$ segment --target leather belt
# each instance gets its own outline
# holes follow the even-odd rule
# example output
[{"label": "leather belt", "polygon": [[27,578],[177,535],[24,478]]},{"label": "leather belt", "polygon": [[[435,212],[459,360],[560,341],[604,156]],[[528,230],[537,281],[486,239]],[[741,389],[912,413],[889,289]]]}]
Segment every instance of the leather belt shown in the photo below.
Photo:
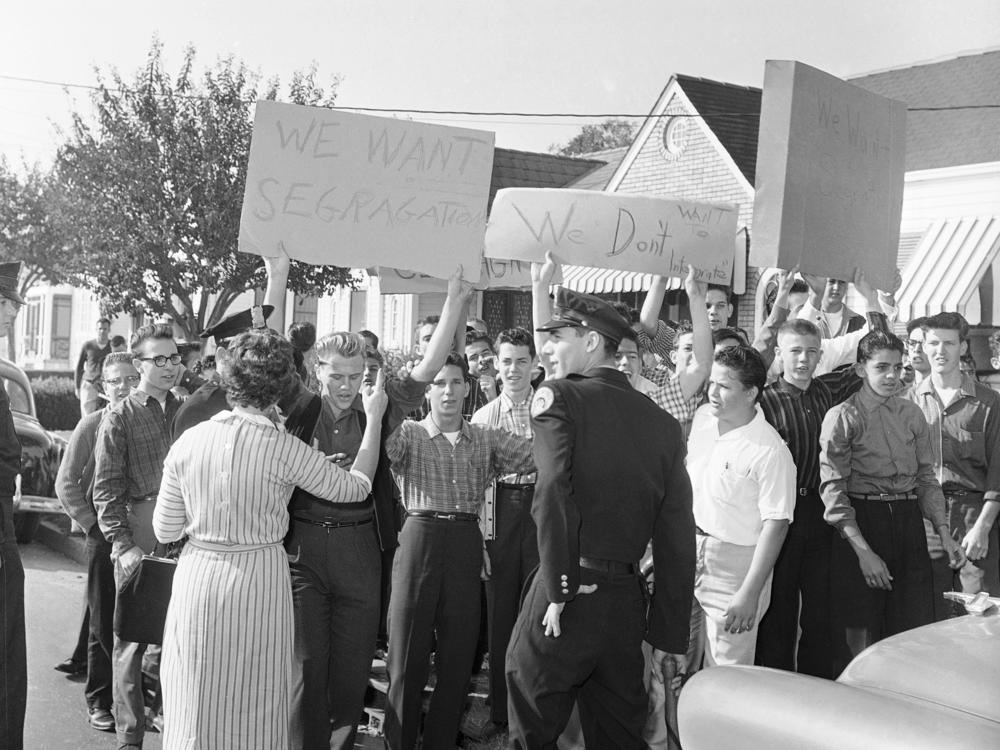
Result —
[{"label": "leather belt", "polygon": [[888,502],[906,500],[915,500],[919,498],[915,492],[907,492],[905,493],[890,493],[868,494],[849,494],[849,498],[871,501],[875,501]]},{"label": "leather belt", "polygon": [[584,557],[579,557],[579,567],[611,574],[630,575],[636,575],[638,572],[638,566],[634,563],[627,563],[618,561]]},{"label": "leather belt", "polygon": [[947,496],[955,497],[970,496],[983,496],[986,492],[975,490],[971,490],[966,488],[958,487],[953,489],[949,489],[942,487],[943,493]]},{"label": "leather belt", "polygon": [[497,482],[497,488],[499,489],[515,491],[534,491],[535,483],[503,483]]},{"label": "leather belt", "polygon": [[372,523],[373,519],[370,517],[362,520],[354,521],[338,521],[316,520],[293,516],[294,521],[328,529],[356,527]]},{"label": "leather belt", "polygon": [[479,518],[478,514],[460,512],[450,513],[428,510],[410,510],[406,514],[411,517],[423,518],[448,521],[471,522],[478,522]]}]

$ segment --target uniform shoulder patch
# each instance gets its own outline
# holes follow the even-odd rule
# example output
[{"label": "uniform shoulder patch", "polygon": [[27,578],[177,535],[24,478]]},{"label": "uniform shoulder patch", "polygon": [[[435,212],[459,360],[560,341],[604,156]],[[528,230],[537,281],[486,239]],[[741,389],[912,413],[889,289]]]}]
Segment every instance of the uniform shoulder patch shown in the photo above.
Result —
[{"label": "uniform shoulder patch", "polygon": [[532,417],[536,417],[542,414],[550,408],[554,400],[554,396],[553,392],[549,387],[541,386],[536,391],[531,405],[530,412]]}]

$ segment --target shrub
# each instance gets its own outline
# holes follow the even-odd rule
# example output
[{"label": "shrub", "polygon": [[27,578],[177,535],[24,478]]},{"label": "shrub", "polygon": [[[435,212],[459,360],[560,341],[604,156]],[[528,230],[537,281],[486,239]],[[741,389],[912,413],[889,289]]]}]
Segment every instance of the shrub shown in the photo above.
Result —
[{"label": "shrub", "polygon": [[38,420],[46,430],[73,430],[80,418],[80,404],[74,392],[74,380],[69,377],[44,377],[30,382],[36,405]]}]

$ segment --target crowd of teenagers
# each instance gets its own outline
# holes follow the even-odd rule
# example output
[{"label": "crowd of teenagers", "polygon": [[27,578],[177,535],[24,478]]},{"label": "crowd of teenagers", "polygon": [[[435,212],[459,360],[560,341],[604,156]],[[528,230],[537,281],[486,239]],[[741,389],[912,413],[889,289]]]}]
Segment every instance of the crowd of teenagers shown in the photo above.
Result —
[{"label": "crowd of teenagers", "polygon": [[[141,748],[147,721],[143,679],[144,644],[123,641],[112,633],[117,590],[149,552],[179,555],[159,661],[164,748],[352,748],[362,718],[373,655],[383,651],[388,675],[383,734],[391,750],[455,748],[472,674],[488,663],[490,719],[514,748],[666,748],[676,727],[667,709],[693,671],[718,665],[756,664],[833,680],[858,652],[889,635],[955,615],[943,591],[999,593],[1000,396],[964,369],[970,329],[959,313],[946,312],[899,326],[893,292],[874,290],[859,272],[852,281],[865,310],[846,307],[847,282],[781,271],[768,318],[754,337],[733,326],[729,290],[703,284],[691,270],[684,283],[690,322],[660,320],[667,280],[656,276],[639,312],[561,287],[550,297],[555,261],[532,265],[534,331],[516,327],[491,335],[467,312],[473,288],[455,272],[440,315],[420,321],[414,355],[401,363],[388,358],[371,331],[316,333],[296,323],[286,338],[267,328],[268,306],[233,314],[201,335],[214,340],[215,356],[187,367],[170,325],[138,329],[128,351],[111,351],[105,321],[80,362],[81,401],[95,401],[71,438],[58,478],[59,500],[86,533],[89,554],[86,700],[92,727],[116,732],[120,748]],[[433,695],[425,708],[425,686],[433,673]],[[8,714],[7,740],[20,736]]]}]

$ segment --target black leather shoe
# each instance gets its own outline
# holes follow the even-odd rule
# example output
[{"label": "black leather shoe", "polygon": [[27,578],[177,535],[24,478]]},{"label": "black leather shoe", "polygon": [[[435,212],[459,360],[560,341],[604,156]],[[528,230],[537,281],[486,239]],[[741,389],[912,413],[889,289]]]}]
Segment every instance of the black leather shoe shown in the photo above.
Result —
[{"label": "black leather shoe", "polygon": [[113,731],[115,728],[115,721],[111,713],[108,709],[95,707],[88,710],[88,721],[91,727],[99,731]]},{"label": "black leather shoe", "polygon": [[74,675],[86,673],[87,667],[86,662],[79,662],[72,659],[66,659],[66,660],[56,665],[54,669],[69,675]]}]

